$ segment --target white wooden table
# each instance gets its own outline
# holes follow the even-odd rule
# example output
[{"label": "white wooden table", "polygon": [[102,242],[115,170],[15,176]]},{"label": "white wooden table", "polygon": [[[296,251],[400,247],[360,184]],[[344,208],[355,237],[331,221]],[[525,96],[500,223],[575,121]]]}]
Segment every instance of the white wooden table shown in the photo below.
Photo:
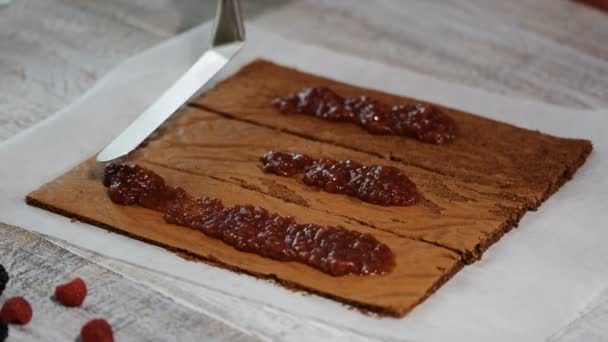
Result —
[{"label": "white wooden table", "polygon": [[[467,0],[347,0],[343,1],[323,0],[245,0],[247,18],[258,25],[293,38],[388,63],[459,83],[574,108],[608,108],[608,15],[566,0],[517,0],[509,1]],[[272,308],[267,308],[146,269],[95,254],[56,240],[49,241],[18,228],[0,224],[0,260],[14,276],[5,295],[26,294],[35,308],[35,321],[26,327],[11,329],[12,340],[74,340],[81,326],[88,318],[102,316],[112,323],[120,340],[199,340],[201,336],[211,340],[289,339],[292,326],[307,330],[312,338],[331,337],[332,329],[316,322],[301,321]],[[108,71],[127,57],[212,17],[215,1],[190,0],[14,0],[13,4],[0,8],[0,143],[71,103]],[[561,331],[556,331],[553,340],[566,341],[608,341],[608,293],[604,293],[594,306]],[[74,274],[89,278],[92,293],[83,310],[61,310],[48,299],[54,285]],[[238,329],[223,321],[238,322],[242,312],[233,309],[239,306],[282,322],[273,331],[249,325]],[[367,339],[354,333],[343,332],[350,339]]]}]

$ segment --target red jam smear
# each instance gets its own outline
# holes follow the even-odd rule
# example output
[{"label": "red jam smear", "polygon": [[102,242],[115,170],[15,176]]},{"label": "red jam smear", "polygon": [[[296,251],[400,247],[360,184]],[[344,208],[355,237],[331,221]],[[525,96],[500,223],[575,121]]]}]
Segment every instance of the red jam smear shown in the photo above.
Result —
[{"label": "red jam smear", "polygon": [[272,102],[283,113],[299,113],[333,121],[351,122],[359,125],[372,134],[388,134],[412,137],[424,142],[436,144],[442,144],[453,141],[456,136],[456,126],[454,120],[437,107],[429,104],[407,104],[391,106],[365,96],[361,96],[348,98],[342,97],[327,87],[310,87],[287,97],[278,97]]},{"label": "red jam smear", "polygon": [[366,165],[350,160],[343,160],[337,161],[326,159],[313,159],[305,154],[270,151],[261,156],[264,171],[283,176],[292,176],[299,173],[304,173],[303,181],[307,184],[321,188],[328,192],[340,194],[358,198],[366,202],[386,206],[409,206],[418,202],[419,196],[416,186],[405,174],[395,167],[378,165]]},{"label": "red jam smear", "polygon": [[265,209],[249,205],[224,206],[220,200],[206,197],[198,198],[187,193],[184,189],[167,185],[162,177],[150,170],[137,165],[111,164],[104,169],[104,185],[108,187],[108,194],[113,202],[124,205],[138,205],[165,213],[164,217],[167,222],[198,230],[211,237],[221,240],[239,250],[282,261],[294,261],[302,263],[334,276],[352,275],[381,275],[392,271],[395,265],[395,257],[389,247],[375,239],[372,235],[346,229],[340,226],[323,226],[315,224],[299,224],[291,217],[284,217]]}]

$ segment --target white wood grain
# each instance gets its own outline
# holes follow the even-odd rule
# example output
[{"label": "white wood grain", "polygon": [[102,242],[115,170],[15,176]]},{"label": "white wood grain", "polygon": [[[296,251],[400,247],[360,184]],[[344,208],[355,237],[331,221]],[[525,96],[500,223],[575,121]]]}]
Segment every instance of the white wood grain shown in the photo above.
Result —
[{"label": "white wood grain", "polygon": [[[59,0],[19,0],[0,8],[0,142],[50,115],[78,98],[108,71],[126,58],[151,46],[179,32],[212,18],[215,10],[215,0],[184,0],[180,1],[160,0],[109,0],[105,1]],[[245,11],[250,19],[268,7],[277,8],[286,1],[259,0],[254,2],[245,2]]]},{"label": "white wood grain", "polygon": [[107,71],[130,55],[161,41],[165,37],[139,29],[123,23],[110,16],[94,15],[64,1],[56,0],[36,1],[18,0],[0,10],[0,139],[3,140],[53,113],[73,101],[96,82]]},{"label": "white wood grain", "polygon": [[368,1],[364,0],[335,1],[326,0],[302,0],[256,19],[260,25],[294,38],[411,69],[440,78],[501,93],[516,95],[576,108],[603,108],[608,106],[608,21],[605,14],[570,1],[542,0],[497,1],[477,0],[434,1],[422,0],[395,1],[391,0]]},{"label": "white wood grain", "polygon": [[[11,277],[6,290],[0,298],[2,302],[7,298],[14,296],[23,296],[32,304],[34,313],[32,321],[23,327],[11,325],[9,341],[30,341],[34,340],[57,341],[71,341],[76,339],[83,324],[94,318],[106,318],[112,326],[117,341],[138,340],[173,341],[178,335],[180,341],[246,341],[257,340],[256,337],[197,310],[177,304],[171,299],[92,262],[67,251],[38,236],[10,226],[2,226],[0,233],[0,263],[4,265]],[[66,308],[51,299],[56,286],[78,276],[87,281],[88,295],[81,308]]]},{"label": "white wood grain", "polygon": [[307,335],[309,341],[321,340],[344,341],[378,341],[377,337],[366,335],[340,327],[331,325],[326,322],[314,318],[294,315],[280,308],[272,306],[243,297],[239,297],[193,283],[149,269],[137,266],[112,258],[106,257],[97,253],[82,249],[63,241],[54,240],[60,245],[67,249],[85,257],[140,283],[169,296],[185,306],[196,308],[202,308],[213,317],[218,317],[229,322],[239,322],[239,326],[246,331],[269,340],[282,341],[296,341]]}]

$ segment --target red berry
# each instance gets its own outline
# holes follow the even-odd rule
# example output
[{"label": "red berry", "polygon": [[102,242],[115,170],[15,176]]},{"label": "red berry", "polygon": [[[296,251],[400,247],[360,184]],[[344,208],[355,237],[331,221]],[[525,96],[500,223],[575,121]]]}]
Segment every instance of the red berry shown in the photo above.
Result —
[{"label": "red berry", "polygon": [[68,283],[61,285],[57,286],[55,290],[55,298],[61,303],[66,306],[71,307],[80,306],[83,302],[87,294],[87,287],[84,281],[80,278],[76,278]]},{"label": "red berry", "polygon": [[80,342],[114,342],[112,328],[106,320],[102,319],[93,319],[85,324],[82,328],[80,334]]},{"label": "red berry", "polygon": [[32,318],[33,313],[30,304],[22,297],[14,297],[7,300],[2,307],[0,311],[0,316],[6,323],[24,325],[28,323]]}]

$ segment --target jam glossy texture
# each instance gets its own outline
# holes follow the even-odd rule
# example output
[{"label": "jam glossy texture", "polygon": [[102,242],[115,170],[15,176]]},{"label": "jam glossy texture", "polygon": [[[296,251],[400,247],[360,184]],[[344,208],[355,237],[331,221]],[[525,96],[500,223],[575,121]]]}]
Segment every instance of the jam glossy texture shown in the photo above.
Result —
[{"label": "jam glossy texture", "polygon": [[358,124],[369,132],[375,134],[388,134],[408,136],[428,143],[443,144],[454,140],[456,136],[456,126],[454,120],[437,107],[429,104],[422,103],[397,105],[391,106],[365,96],[361,96],[348,98],[342,97],[330,89],[323,87],[306,88],[295,94],[285,97],[278,97],[273,102],[282,113],[299,113],[334,121],[342,121]]},{"label": "jam glossy texture", "polygon": [[323,226],[315,224],[299,224],[291,217],[284,217],[261,208],[249,205],[226,206],[218,199],[204,197],[198,198],[190,195],[182,188],[168,186],[162,177],[152,171],[136,165],[112,164],[106,167],[104,174],[104,183],[113,202],[125,205],[137,205],[163,212],[167,222],[198,230],[211,237],[219,239],[239,250],[283,261],[296,261],[313,267],[321,271],[336,276],[353,275],[378,275],[388,273],[394,268],[395,258],[389,247],[375,239],[372,235],[346,229],[339,226]]},{"label": "jam glossy texture", "polygon": [[263,171],[285,176],[290,176],[300,173],[304,174],[303,180],[306,184],[324,189],[326,192],[341,194],[358,198],[366,202],[386,206],[409,206],[414,204],[420,199],[416,186],[405,174],[395,167],[378,165],[366,165],[350,160],[343,160],[337,161],[326,159],[313,159],[306,155],[295,153],[287,153],[275,151],[268,151],[260,159],[263,164]]}]

